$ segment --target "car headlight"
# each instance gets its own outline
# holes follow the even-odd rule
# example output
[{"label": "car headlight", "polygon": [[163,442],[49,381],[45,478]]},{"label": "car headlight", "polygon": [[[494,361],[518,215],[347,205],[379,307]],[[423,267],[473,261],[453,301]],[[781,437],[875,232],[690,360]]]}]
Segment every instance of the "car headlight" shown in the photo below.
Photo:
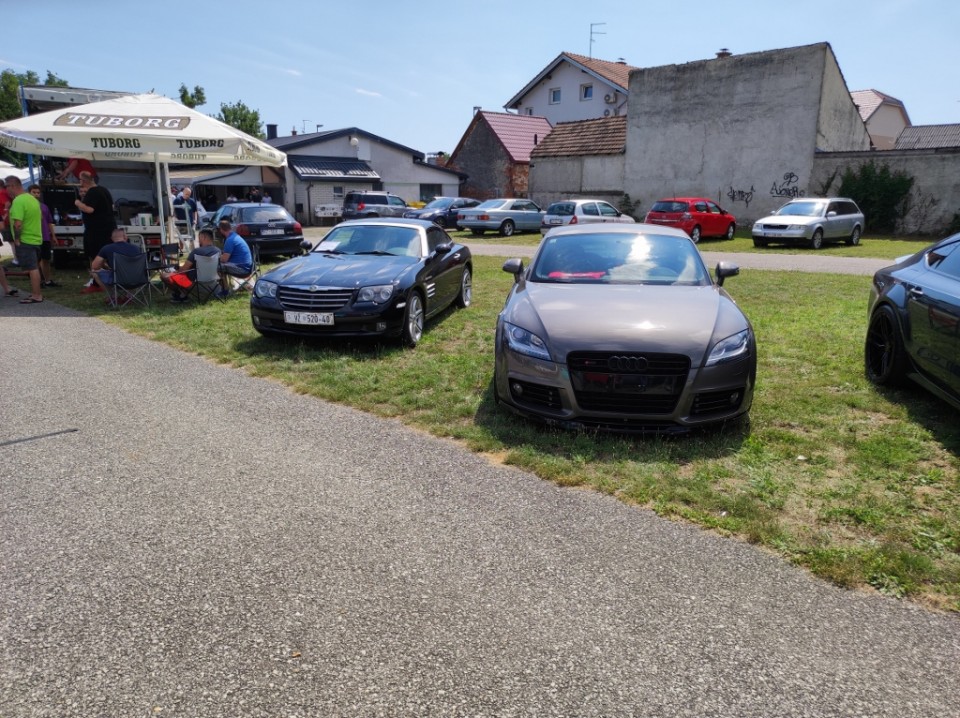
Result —
[{"label": "car headlight", "polygon": [[739,358],[749,353],[750,341],[750,330],[746,329],[716,343],[708,356],[705,366],[712,366]]},{"label": "car headlight", "polygon": [[545,360],[552,361],[552,357],[544,341],[538,336],[519,326],[504,322],[504,333],[507,339],[509,348],[517,353]]},{"label": "car headlight", "polygon": [[278,285],[273,282],[261,279],[257,281],[254,290],[255,295],[259,298],[275,298],[278,290]]},{"label": "car headlight", "polygon": [[391,283],[387,285],[379,285],[363,287],[359,290],[358,297],[358,302],[371,302],[375,304],[382,304],[388,302],[393,295],[394,287]]},{"label": "car headlight", "polygon": [[805,225],[797,224],[793,224],[795,225],[790,225],[786,228],[789,230],[796,231],[803,231],[805,230],[807,226]]}]

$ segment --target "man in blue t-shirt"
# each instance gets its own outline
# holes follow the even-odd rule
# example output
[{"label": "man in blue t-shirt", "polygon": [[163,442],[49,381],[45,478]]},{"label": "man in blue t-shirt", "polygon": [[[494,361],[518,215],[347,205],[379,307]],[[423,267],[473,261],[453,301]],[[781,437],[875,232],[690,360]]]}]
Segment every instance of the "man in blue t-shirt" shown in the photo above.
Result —
[{"label": "man in blue t-shirt", "polygon": [[124,228],[113,229],[111,236],[111,243],[103,247],[92,261],[91,272],[92,277],[101,291],[106,291],[107,286],[114,284],[114,274],[111,268],[111,263],[115,254],[120,254],[128,256],[137,256],[143,252],[140,248],[129,243]]},{"label": "man in blue t-shirt", "polygon": [[251,250],[244,239],[233,230],[232,223],[227,219],[221,219],[218,225],[218,230],[223,238],[223,244],[220,268],[225,280],[224,289],[228,288],[228,281],[227,275],[245,278],[251,275],[253,271],[253,259]]}]

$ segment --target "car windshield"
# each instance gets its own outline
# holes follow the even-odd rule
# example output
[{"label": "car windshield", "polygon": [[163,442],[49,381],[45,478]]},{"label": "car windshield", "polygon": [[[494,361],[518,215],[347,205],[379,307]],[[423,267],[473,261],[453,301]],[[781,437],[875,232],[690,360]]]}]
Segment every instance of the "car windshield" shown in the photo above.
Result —
[{"label": "car windshield", "polygon": [[575,207],[574,203],[566,202],[558,202],[550,205],[547,210],[547,214],[561,216],[572,216],[575,212]]},{"label": "car windshield", "polygon": [[637,284],[667,284],[693,286],[711,284],[709,275],[693,243],[688,238],[665,235],[638,233],[596,233],[587,234],[571,234],[548,237],[544,240],[531,269],[530,282]]},{"label": "car windshield", "polygon": [[436,198],[425,205],[423,209],[446,209],[452,204],[453,200],[452,198]]},{"label": "car windshield", "polygon": [[667,201],[658,201],[652,206],[651,211],[658,212],[685,212],[687,209],[687,202]]},{"label": "car windshield", "polygon": [[487,200],[478,205],[476,209],[495,209],[503,207],[507,202],[509,200],[501,199],[490,199],[492,200]]},{"label": "car windshield", "polygon": [[805,216],[816,217],[822,215],[825,203],[813,201],[799,201],[789,203],[780,208],[775,214],[780,215]]},{"label": "car windshield", "polygon": [[415,228],[384,225],[360,225],[358,226],[339,226],[330,231],[316,247],[314,252],[331,252],[345,254],[365,254],[421,257],[420,232]]},{"label": "car windshield", "polygon": [[274,205],[265,205],[263,206],[243,208],[241,211],[240,221],[248,224],[273,222],[280,221],[293,221],[282,207]]}]

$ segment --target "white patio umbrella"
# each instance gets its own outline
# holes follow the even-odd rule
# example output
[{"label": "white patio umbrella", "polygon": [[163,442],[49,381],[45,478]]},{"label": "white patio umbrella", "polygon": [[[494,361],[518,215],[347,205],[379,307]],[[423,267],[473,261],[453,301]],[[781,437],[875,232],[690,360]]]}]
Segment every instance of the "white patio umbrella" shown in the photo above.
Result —
[{"label": "white patio umbrella", "polygon": [[157,168],[157,199],[163,228],[163,190],[160,180],[160,163],[282,166],[286,164],[286,155],[256,138],[166,97],[154,94],[132,95],[30,115],[0,123],[0,145],[19,153],[64,157],[80,157],[92,160],[116,160],[154,163]]}]

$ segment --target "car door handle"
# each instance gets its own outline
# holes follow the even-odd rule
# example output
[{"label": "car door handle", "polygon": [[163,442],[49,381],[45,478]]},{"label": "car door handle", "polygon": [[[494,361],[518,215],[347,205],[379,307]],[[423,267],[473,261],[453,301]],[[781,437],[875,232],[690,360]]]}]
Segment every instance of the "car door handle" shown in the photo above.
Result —
[{"label": "car door handle", "polygon": [[924,293],[922,287],[911,286],[908,290],[909,296],[916,298],[920,298],[924,297]]},{"label": "car door handle", "polygon": [[453,259],[455,260],[459,260],[461,255],[459,252],[458,252],[453,255]]}]

